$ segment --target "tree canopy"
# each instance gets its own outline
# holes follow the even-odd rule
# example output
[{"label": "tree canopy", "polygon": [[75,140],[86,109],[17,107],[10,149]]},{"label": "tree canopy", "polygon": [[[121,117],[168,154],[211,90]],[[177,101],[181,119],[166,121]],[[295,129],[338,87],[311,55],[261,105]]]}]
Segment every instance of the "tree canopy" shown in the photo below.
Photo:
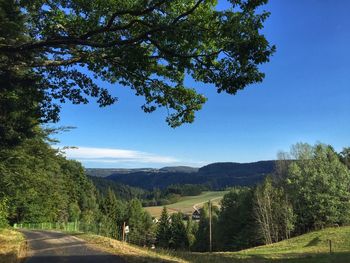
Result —
[{"label": "tree canopy", "polygon": [[275,49],[260,31],[269,13],[256,10],[268,0],[230,0],[230,7],[220,11],[216,8],[217,0],[176,0],[172,1],[160,0],[108,0],[102,1],[78,0],[0,0],[0,71],[7,74],[21,71],[30,74],[42,92],[38,95],[41,108],[41,118],[47,120],[57,120],[59,116],[59,104],[68,100],[75,104],[86,103],[92,98],[96,98],[100,106],[110,105],[117,101],[103,85],[97,84],[97,79],[129,87],[134,90],[136,95],[145,97],[145,102],[142,108],[145,112],[152,112],[159,107],[165,107],[168,111],[167,122],[172,128],[194,120],[195,111],[200,110],[206,98],[184,83],[186,74],[196,81],[214,84],[218,91],[233,94],[250,84],[263,81],[264,75],[259,69],[259,65],[268,62]]}]

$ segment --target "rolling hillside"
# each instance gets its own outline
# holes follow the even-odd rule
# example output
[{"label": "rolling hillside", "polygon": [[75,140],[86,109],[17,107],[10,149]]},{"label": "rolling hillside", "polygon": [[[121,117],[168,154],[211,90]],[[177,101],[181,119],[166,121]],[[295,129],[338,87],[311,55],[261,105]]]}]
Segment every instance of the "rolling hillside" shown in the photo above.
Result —
[{"label": "rolling hillside", "polygon": [[[197,262],[204,263],[208,262],[223,263],[229,262],[234,263],[271,263],[326,263],[350,263],[350,227],[329,228],[313,232],[270,245],[262,246],[236,252],[195,253],[174,253],[173,255],[184,259],[189,262]],[[329,240],[332,240],[332,253],[329,253]]]},{"label": "rolling hillside", "polygon": [[151,190],[154,188],[165,188],[172,184],[204,184],[209,186],[214,190],[220,190],[230,186],[240,185],[245,186],[253,185],[262,180],[268,174],[272,173],[275,165],[275,161],[258,161],[260,162],[246,163],[234,163],[230,162],[224,163],[215,163],[207,165],[198,169],[189,167],[167,167],[160,169],[91,169],[87,170],[88,175],[93,176],[102,176],[107,179],[120,183],[132,186]]}]

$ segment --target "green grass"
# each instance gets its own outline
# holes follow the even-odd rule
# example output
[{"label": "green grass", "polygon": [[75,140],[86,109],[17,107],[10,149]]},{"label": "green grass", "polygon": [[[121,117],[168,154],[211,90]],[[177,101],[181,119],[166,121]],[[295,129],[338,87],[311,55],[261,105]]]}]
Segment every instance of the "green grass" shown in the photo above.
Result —
[{"label": "green grass", "polygon": [[14,263],[18,262],[25,252],[25,240],[23,236],[20,232],[14,230],[8,229],[0,229],[0,263]]},{"label": "green grass", "polygon": [[[204,263],[208,262],[221,263],[231,262],[236,263],[265,263],[269,262],[276,263],[284,262],[289,263],[350,263],[350,227],[341,227],[339,228],[330,228],[314,232],[270,245],[262,246],[237,252],[226,252],[204,253],[173,252],[173,255],[184,259],[190,262],[197,262]],[[333,252],[331,255],[329,252],[329,245],[328,240],[332,240]]]},{"label": "green grass", "polygon": [[126,262],[137,263],[153,262],[156,263],[177,263],[175,262],[183,263],[187,263],[188,261],[182,259],[166,253],[157,253],[152,250],[147,248],[143,248],[123,242],[109,238],[95,235],[91,234],[75,233],[74,235],[81,239],[87,241],[89,246],[93,248],[101,250],[109,253],[117,255],[124,259]]},{"label": "green grass", "polygon": [[[350,227],[341,227],[339,228],[330,228],[314,232],[270,245],[262,246],[236,252],[192,253],[194,252],[159,250],[154,251],[146,248],[142,248],[108,238],[87,234],[77,234],[77,236],[87,241],[93,247],[121,256],[128,262],[168,262],[219,263],[280,263],[284,262],[289,263],[350,263]],[[329,253],[329,239],[332,240],[333,250],[332,254]]]},{"label": "green grass", "polygon": [[[228,193],[228,191],[207,191],[209,192],[204,192],[200,195],[196,196],[186,196],[181,198],[178,202],[168,205],[166,205],[167,208],[169,213],[181,212],[187,214],[189,214],[193,212],[193,207],[195,204],[197,208],[200,208],[203,204],[209,200],[213,200],[213,204],[217,204],[218,205],[224,194]],[[155,217],[159,217],[163,208],[163,206],[154,206],[152,207],[145,207],[145,211],[146,209],[151,215]]]}]

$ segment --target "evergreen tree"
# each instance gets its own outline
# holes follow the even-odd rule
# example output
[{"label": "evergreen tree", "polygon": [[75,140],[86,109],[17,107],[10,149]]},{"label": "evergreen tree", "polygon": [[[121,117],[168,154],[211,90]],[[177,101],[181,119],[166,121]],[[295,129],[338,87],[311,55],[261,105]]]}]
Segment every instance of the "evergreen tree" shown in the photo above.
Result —
[{"label": "evergreen tree", "polygon": [[189,243],[185,225],[183,221],[183,214],[181,213],[175,213],[171,215],[170,234],[169,247],[173,249],[183,249],[181,250],[188,248]]},{"label": "evergreen tree", "polygon": [[188,238],[188,243],[189,251],[192,248],[195,243],[196,239],[195,235],[198,230],[198,225],[197,223],[193,221],[191,217],[189,217],[187,221],[186,228],[187,240]]},{"label": "evergreen tree", "polygon": [[160,219],[157,225],[156,236],[156,241],[158,246],[164,248],[168,248],[169,246],[169,242],[171,234],[169,219],[169,214],[168,216],[167,208],[164,206],[162,211]]},{"label": "evergreen tree", "polygon": [[122,225],[122,221],[124,217],[124,209],[123,204],[119,201],[117,199],[114,193],[111,189],[108,189],[107,195],[104,199],[102,207],[102,213],[103,215],[101,219],[101,224],[103,228],[101,231],[109,236],[114,238],[118,238],[118,234],[121,229]]},{"label": "evergreen tree", "polygon": [[[200,219],[198,225],[198,229],[195,236],[195,242],[193,246],[194,250],[199,251],[208,251],[209,249],[209,208],[208,203],[207,203],[199,210],[200,214]],[[212,245],[213,250],[215,250],[217,246],[217,233],[218,229],[217,226],[218,220],[219,210],[217,206],[212,206],[212,241],[213,247]]]},{"label": "evergreen tree", "polygon": [[148,243],[148,239],[147,238],[150,233],[152,225],[152,219],[149,213],[143,210],[141,202],[137,199],[132,199],[128,204],[128,210],[127,215],[129,227],[130,227],[129,240],[133,243],[140,245],[144,245]]},{"label": "evergreen tree", "polygon": [[223,197],[217,226],[217,245],[220,250],[237,250],[253,246],[259,244],[259,240],[257,237],[257,228],[253,211],[253,190],[248,188],[235,188]]}]

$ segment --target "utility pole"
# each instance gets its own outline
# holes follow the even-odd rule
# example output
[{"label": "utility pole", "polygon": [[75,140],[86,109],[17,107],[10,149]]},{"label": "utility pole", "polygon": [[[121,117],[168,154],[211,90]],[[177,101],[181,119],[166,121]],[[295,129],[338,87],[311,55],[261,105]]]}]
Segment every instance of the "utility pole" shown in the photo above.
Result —
[{"label": "utility pole", "polygon": [[208,203],[209,215],[209,252],[212,252],[212,212],[211,201],[210,199]]},{"label": "utility pole", "polygon": [[123,225],[122,238],[123,243],[125,240],[125,232],[126,224],[124,221]]}]

